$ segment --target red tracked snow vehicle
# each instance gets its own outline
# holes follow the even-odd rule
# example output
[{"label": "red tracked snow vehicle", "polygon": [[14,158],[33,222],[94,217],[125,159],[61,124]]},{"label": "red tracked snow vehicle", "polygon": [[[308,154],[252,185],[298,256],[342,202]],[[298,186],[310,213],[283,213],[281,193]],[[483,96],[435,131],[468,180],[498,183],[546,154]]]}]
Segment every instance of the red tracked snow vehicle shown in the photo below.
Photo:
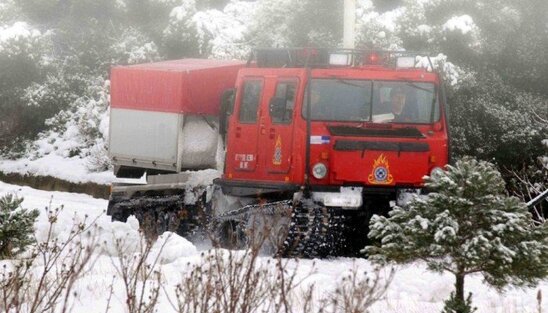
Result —
[{"label": "red tracked snow vehicle", "polygon": [[[173,230],[187,237],[207,225],[222,246],[239,246],[249,240],[250,229],[268,228],[273,249],[282,255],[311,257],[352,253],[364,247],[370,217],[374,213],[385,214],[402,193],[422,188],[424,177],[449,162],[449,141],[443,85],[428,58],[426,67],[416,67],[420,57],[410,52],[311,49],[257,49],[247,64],[206,60],[187,60],[114,68],[112,74],[112,108],[110,150],[117,177],[138,177],[147,171],[147,185],[114,185],[107,213],[117,220],[124,220],[133,213],[144,224],[158,232]],[[205,172],[194,170],[215,167],[215,157],[222,147],[226,147],[223,173],[211,185],[202,179]],[[223,139],[214,135],[216,129]]]}]

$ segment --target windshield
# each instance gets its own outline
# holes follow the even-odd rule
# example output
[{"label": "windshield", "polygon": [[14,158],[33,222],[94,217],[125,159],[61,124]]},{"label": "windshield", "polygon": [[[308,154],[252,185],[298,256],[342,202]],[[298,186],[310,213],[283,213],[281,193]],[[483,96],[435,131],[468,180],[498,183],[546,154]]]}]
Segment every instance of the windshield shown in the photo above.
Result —
[{"label": "windshield", "polygon": [[[311,112],[312,120],[337,121],[366,121],[370,119],[372,81],[356,80],[315,79],[311,81]],[[306,95],[303,107],[303,115],[306,116]]]},{"label": "windshield", "polygon": [[[350,80],[332,79],[313,79],[311,83],[311,112],[312,120],[321,121],[372,121],[378,123],[430,123],[439,120],[439,107],[436,101],[434,84],[430,83],[411,82],[397,81],[399,82],[386,81]],[[303,107],[303,116],[306,116],[306,95]]]}]

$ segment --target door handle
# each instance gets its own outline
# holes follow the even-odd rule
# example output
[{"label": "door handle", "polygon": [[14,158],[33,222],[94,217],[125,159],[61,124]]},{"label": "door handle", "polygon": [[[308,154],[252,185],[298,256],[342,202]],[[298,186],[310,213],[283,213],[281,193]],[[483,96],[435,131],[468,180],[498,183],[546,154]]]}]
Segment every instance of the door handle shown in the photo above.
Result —
[{"label": "door handle", "polygon": [[270,128],[269,133],[269,137],[270,139],[274,139],[275,137],[275,130],[274,128]]},{"label": "door handle", "polygon": [[241,136],[241,127],[236,127],[236,132],[235,134],[236,138],[240,138]]}]

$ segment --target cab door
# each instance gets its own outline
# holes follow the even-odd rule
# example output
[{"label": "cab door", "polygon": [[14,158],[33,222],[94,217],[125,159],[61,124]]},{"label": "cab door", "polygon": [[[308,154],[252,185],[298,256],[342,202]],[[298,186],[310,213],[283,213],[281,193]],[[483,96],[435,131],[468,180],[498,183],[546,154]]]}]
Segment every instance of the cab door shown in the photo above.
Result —
[{"label": "cab door", "polygon": [[258,157],[259,123],[259,111],[260,103],[264,102],[263,95],[264,80],[261,78],[245,78],[242,82],[236,101],[236,111],[231,123],[228,141],[226,166],[230,173],[245,172],[255,172],[257,167]]},{"label": "cab door", "polygon": [[265,93],[265,105],[267,106],[262,108],[263,115],[261,118],[261,154],[264,154],[263,159],[265,163],[265,173],[269,180],[286,180],[292,164],[292,157],[294,114],[295,102],[299,81],[297,77],[271,77],[266,80]]}]

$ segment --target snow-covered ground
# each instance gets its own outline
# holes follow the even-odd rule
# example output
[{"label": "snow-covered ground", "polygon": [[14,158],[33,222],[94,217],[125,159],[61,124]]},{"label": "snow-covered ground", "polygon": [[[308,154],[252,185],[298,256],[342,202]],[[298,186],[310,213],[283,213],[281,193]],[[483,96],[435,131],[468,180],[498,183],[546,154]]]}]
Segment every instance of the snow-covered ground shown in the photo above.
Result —
[{"label": "snow-covered ground", "polygon": [[0,160],[0,172],[7,173],[14,173],[23,175],[42,176],[50,176],[74,183],[85,183],[89,182],[107,185],[114,181],[115,177],[112,171],[107,171],[94,173],[90,173],[86,165],[87,159],[76,157],[67,158],[56,154],[49,154],[36,159],[23,158],[16,160]]},{"label": "snow-covered ground", "polygon": [[[82,220],[87,215],[89,220],[99,216],[97,221],[102,248],[97,250],[98,258],[91,269],[76,284],[78,295],[73,312],[104,312],[113,279],[117,275],[113,265],[118,257],[112,246],[115,238],[125,238],[130,242],[138,242],[137,221],[131,218],[127,223],[112,223],[105,213],[107,201],[93,198],[87,195],[58,192],[48,192],[7,184],[0,182],[0,196],[10,192],[25,198],[22,206],[26,208],[36,208],[41,210],[41,216],[35,225],[37,238],[43,238],[48,225],[44,208],[64,206],[56,226],[55,234],[61,236],[69,232],[74,220]],[[441,275],[427,271],[422,263],[416,263],[408,266],[397,267],[394,279],[389,287],[385,298],[374,305],[370,312],[440,312],[444,301],[453,289],[453,279],[449,274]],[[473,292],[473,304],[478,307],[478,312],[539,312],[536,299],[538,290],[542,290],[544,297],[548,294],[548,281],[542,282],[537,288],[531,289],[509,288],[505,293],[501,294],[483,284],[480,275],[467,278],[465,288],[467,292]],[[335,259],[290,261],[288,268],[295,269],[300,277],[306,277],[305,284],[314,283],[319,293],[330,293],[344,274],[353,269],[363,272],[371,270],[371,265],[366,259],[336,258]],[[191,265],[202,261],[201,250],[183,238],[176,236],[171,236],[162,252],[161,265],[162,279],[167,289],[174,287],[188,271]],[[114,284],[114,294],[110,302],[111,312],[125,312],[125,293],[120,278],[116,278]],[[162,291],[157,312],[172,312],[173,308]],[[544,301],[541,312],[548,312],[548,301]],[[263,264],[270,258],[261,256],[260,262]]]}]

